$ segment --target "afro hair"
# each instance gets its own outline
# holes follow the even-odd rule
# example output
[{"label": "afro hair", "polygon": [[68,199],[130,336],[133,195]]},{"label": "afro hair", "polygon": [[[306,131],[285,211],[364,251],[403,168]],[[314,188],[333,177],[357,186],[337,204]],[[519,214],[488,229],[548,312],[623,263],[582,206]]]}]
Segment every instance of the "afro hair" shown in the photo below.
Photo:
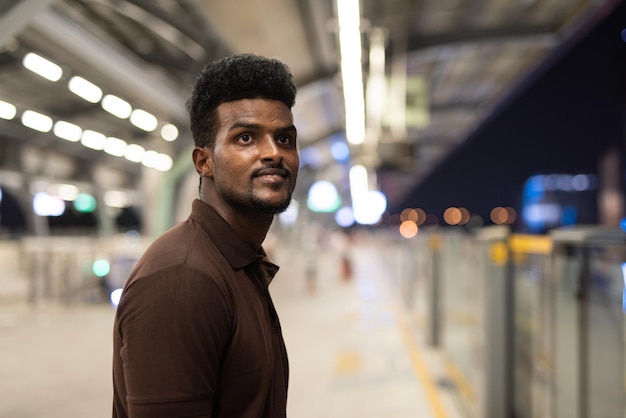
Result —
[{"label": "afro hair", "polygon": [[268,58],[249,53],[245,53],[222,58],[206,66],[196,78],[192,93],[187,105],[190,116],[190,125],[195,144],[199,147],[212,146],[214,140],[216,125],[216,109],[222,103],[244,99],[259,98],[277,100],[282,102],[291,109],[295,103],[296,89],[291,72],[285,64],[276,59]]}]

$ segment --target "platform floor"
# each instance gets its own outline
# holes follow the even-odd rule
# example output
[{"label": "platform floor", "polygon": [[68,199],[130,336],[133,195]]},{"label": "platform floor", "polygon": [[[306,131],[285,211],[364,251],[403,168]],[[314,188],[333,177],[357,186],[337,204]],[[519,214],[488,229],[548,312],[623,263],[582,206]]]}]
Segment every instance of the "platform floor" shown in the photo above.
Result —
[{"label": "platform floor", "polygon": [[[374,247],[353,247],[350,253],[353,269],[351,278],[344,278],[337,258],[334,254],[317,255],[314,264],[307,263],[305,254],[277,252],[273,259],[282,267],[270,288],[280,316],[290,359],[291,372],[288,416],[294,418],[462,418],[444,374],[441,353],[423,342],[424,331],[417,329],[406,319],[388,264]],[[108,304],[80,304],[66,305],[51,301],[28,304],[25,298],[0,298],[0,418],[95,418],[111,416],[111,340],[114,309]]]}]

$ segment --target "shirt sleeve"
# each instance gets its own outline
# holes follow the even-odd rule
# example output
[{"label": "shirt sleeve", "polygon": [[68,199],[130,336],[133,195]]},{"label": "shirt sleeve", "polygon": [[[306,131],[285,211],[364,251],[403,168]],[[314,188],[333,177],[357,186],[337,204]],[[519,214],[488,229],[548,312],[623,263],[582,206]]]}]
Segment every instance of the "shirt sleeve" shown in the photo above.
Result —
[{"label": "shirt sleeve", "polygon": [[233,311],[227,292],[214,280],[205,274],[178,265],[137,281],[127,288],[118,308],[118,330],[122,342],[120,354],[123,362],[129,416],[133,418],[152,418],[211,417],[222,355],[231,338],[233,326]]}]

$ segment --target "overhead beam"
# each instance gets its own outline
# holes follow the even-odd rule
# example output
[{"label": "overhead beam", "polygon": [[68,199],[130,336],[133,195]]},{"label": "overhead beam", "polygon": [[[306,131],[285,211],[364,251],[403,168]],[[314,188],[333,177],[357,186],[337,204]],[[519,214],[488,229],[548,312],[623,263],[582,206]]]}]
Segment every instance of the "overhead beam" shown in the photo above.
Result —
[{"label": "overhead beam", "polygon": [[127,91],[129,95],[150,104],[151,108],[157,109],[174,120],[182,121],[187,120],[187,116],[185,104],[187,98],[183,91],[155,69],[148,68],[146,64],[108,43],[105,39],[100,39],[73,22],[53,10],[48,10],[34,17],[33,24],[35,29],[54,43],[75,56],[103,77],[107,79],[121,91]]},{"label": "overhead beam", "polygon": [[334,74],[338,71],[337,64],[337,57],[338,51],[335,50],[332,40],[336,34],[330,32],[327,22],[334,14],[332,8],[329,8],[328,2],[323,2],[315,0],[298,0],[297,3],[301,21],[305,31],[305,35],[311,47],[311,52],[314,56],[317,67],[313,77],[317,77],[316,79],[324,78]]},{"label": "overhead beam", "polygon": [[12,38],[19,33],[32,22],[34,16],[47,9],[54,0],[18,0],[9,10],[0,16],[0,46],[4,45]]},{"label": "overhead beam", "polygon": [[513,39],[522,40],[525,38],[529,38],[549,36],[556,36],[556,28],[550,25],[511,25],[500,27],[483,29],[465,30],[450,31],[439,35],[414,35],[409,37],[407,46],[409,51],[421,50],[433,47],[459,44],[474,43],[484,41],[496,41]]}]

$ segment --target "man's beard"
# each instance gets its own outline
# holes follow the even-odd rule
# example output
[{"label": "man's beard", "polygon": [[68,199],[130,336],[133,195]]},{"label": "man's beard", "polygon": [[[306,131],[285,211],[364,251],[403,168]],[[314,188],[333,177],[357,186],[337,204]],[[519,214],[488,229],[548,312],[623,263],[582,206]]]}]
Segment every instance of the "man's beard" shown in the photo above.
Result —
[{"label": "man's beard", "polygon": [[288,207],[292,198],[292,192],[288,192],[287,196],[283,201],[278,204],[272,204],[265,200],[258,197],[254,192],[254,190],[249,190],[244,194],[238,194],[234,193],[229,189],[223,189],[217,181],[216,186],[219,193],[222,195],[223,199],[233,207],[243,211],[255,210],[264,214],[275,215],[284,212]]},{"label": "man's beard", "polygon": [[267,214],[271,215],[275,215],[284,212],[290,204],[292,197],[292,193],[290,192],[285,200],[281,204],[277,205],[272,205],[267,202],[257,198],[254,194],[250,193],[248,197],[249,197],[249,206],[258,211]]}]

